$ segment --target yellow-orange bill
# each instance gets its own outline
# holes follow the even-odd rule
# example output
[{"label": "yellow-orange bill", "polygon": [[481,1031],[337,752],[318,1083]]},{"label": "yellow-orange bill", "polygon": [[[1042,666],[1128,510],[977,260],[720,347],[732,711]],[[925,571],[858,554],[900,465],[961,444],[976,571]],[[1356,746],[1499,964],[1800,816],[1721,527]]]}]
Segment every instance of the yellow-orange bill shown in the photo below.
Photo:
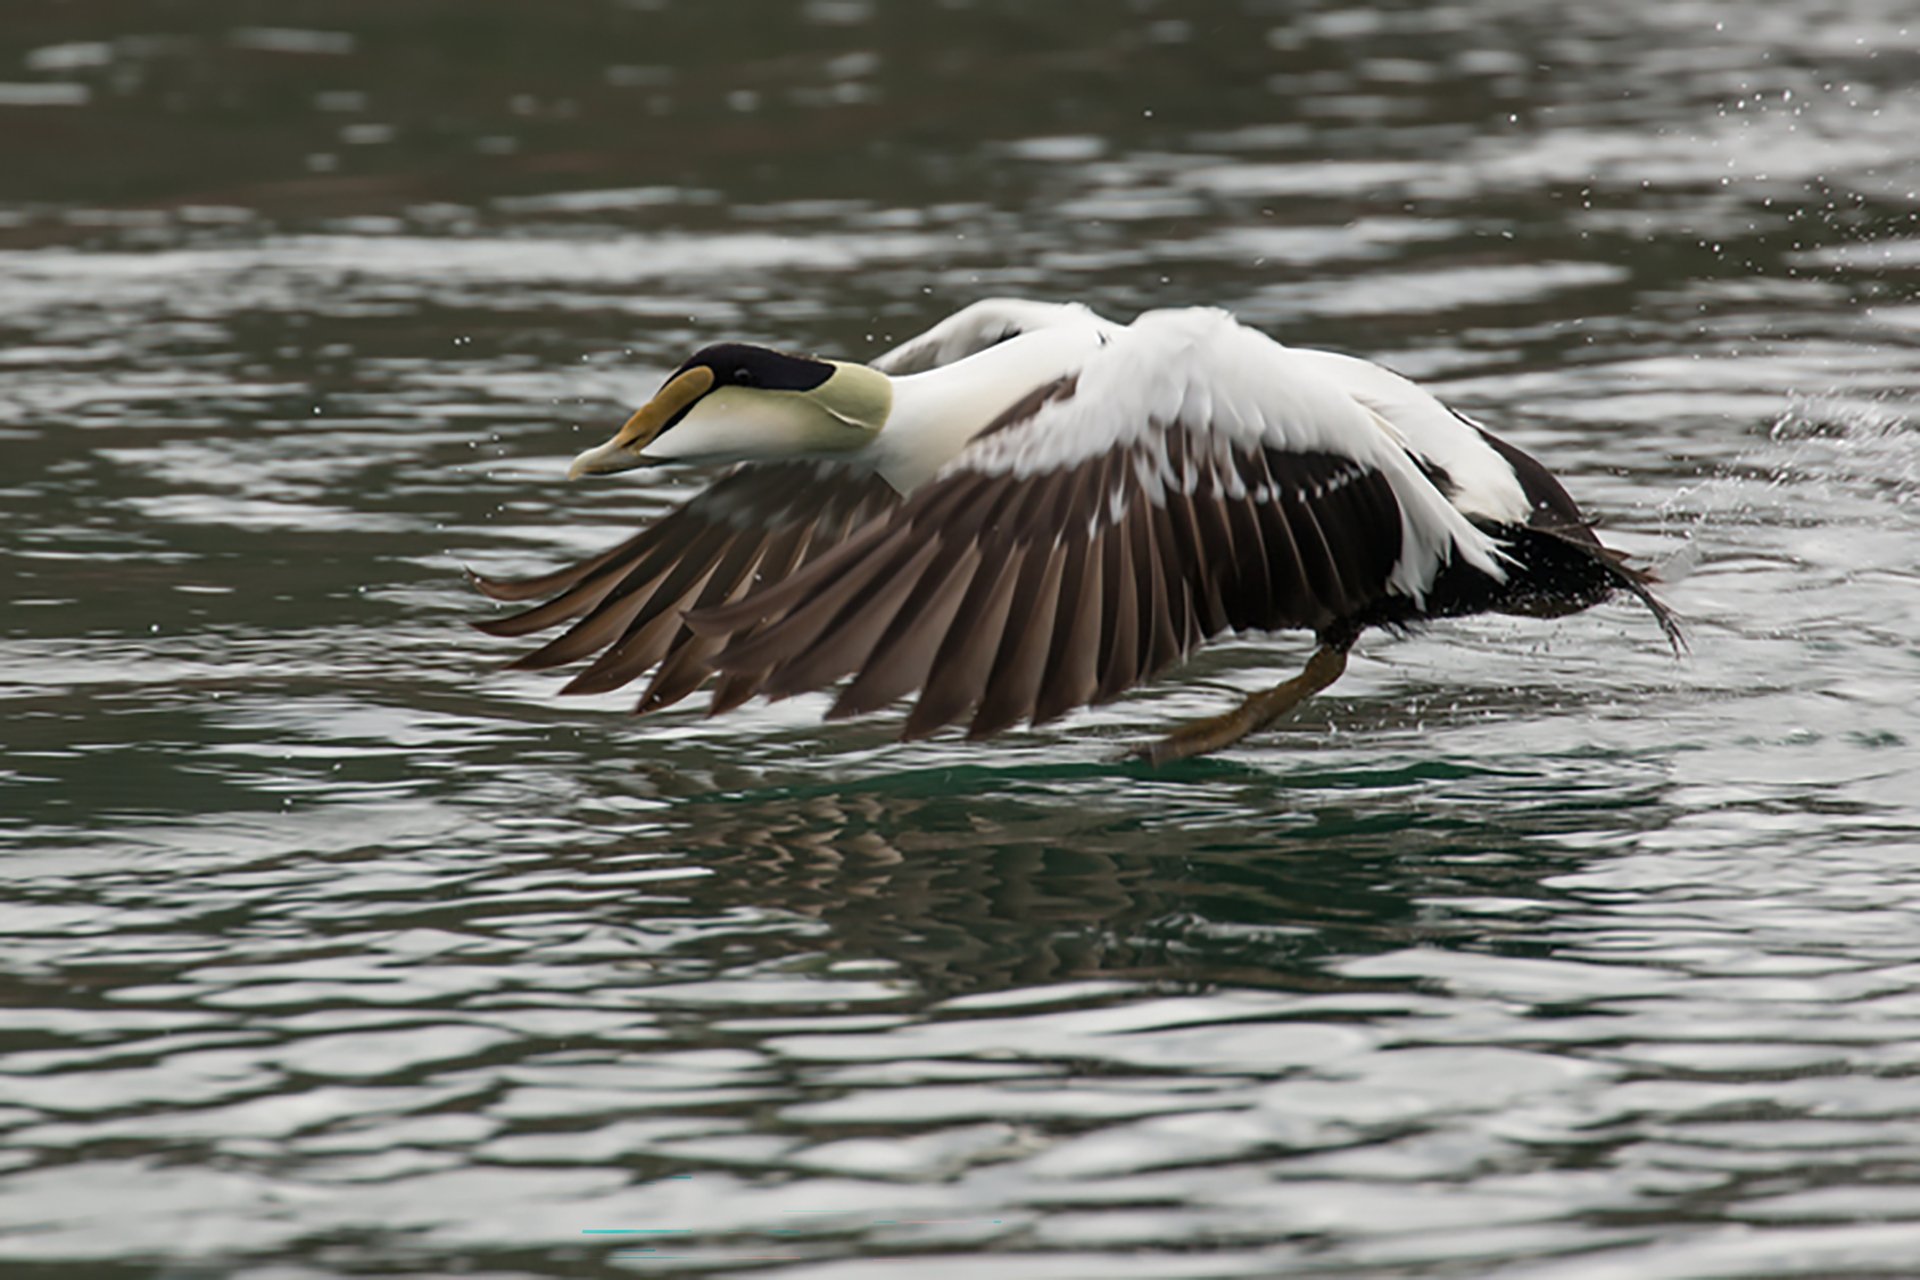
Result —
[{"label": "yellow-orange bill", "polygon": [[569,467],[569,480],[587,474],[605,474],[624,470],[644,464],[643,451],[676,416],[710,390],[715,380],[713,370],[704,366],[696,366],[685,370],[669,380],[649,401],[628,420],[609,442],[580,454]]}]

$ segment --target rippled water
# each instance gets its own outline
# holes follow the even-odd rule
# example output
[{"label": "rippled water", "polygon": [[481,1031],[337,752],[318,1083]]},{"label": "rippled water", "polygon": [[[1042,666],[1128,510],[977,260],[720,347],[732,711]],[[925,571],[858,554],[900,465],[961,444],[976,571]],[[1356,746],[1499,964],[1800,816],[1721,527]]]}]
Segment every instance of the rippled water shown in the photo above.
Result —
[{"label": "rippled water", "polygon": [[[1907,5],[1869,0],[1790,4],[1106,4],[324,5],[270,28],[236,0],[181,13],[130,4],[43,8],[0,25],[0,725],[0,1259],[8,1276],[666,1275],[899,1276],[1815,1277],[1920,1275],[1920,433],[1920,49]],[[562,701],[550,676],[502,674],[460,567],[528,571],[608,543],[694,480],[560,485],[565,457],[604,436],[694,344],[730,336],[858,356],[990,291],[1082,298],[1109,312],[1212,301],[1290,341],[1364,352],[1431,382],[1554,466],[1622,547],[1664,566],[1694,649],[1677,663],[1630,603],[1551,623],[1484,618],[1362,643],[1348,677],[1285,726],[1225,755],[1157,774],[1108,762],[1113,750],[1294,670],[1303,637],[1224,644],[1154,688],[1040,731],[899,746],[889,721],[822,726],[819,700],[630,720],[628,694]]]}]

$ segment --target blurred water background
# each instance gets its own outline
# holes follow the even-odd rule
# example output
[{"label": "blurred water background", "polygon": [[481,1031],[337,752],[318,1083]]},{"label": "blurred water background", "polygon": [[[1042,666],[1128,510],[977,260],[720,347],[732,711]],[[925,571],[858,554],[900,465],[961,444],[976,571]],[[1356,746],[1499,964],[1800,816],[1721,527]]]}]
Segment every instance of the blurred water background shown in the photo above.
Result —
[{"label": "blurred water background", "polygon": [[[6,7],[0,49],[0,1272],[20,1280],[318,1276],[1249,1277],[1690,1278],[1920,1276],[1920,433],[1920,21],[1902,0],[1534,2],[650,0],[91,0]],[[551,676],[502,674],[460,567],[530,572],[610,542],[698,482],[685,476],[562,485],[565,458],[604,437],[692,347],[725,337],[860,357],[980,296],[1079,298],[1107,312],[1214,302],[1287,341],[1365,353],[1424,380],[1554,466],[1618,545],[1665,567],[1694,652],[1677,662],[1630,603],[1555,622],[1482,618],[1363,643],[1348,677],[1287,725],[1226,755],[1157,774],[1107,762],[1113,750],[1294,671],[1301,636],[1226,644],[1150,690],[1037,732],[897,746],[892,720],[821,726],[821,700],[631,720],[628,694],[562,701]]]}]

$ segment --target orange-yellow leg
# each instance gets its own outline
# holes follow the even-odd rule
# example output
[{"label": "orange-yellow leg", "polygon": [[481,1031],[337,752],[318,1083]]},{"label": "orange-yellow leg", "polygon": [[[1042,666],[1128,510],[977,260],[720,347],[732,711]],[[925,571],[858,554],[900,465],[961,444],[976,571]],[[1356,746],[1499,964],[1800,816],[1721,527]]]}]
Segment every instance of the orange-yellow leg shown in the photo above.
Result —
[{"label": "orange-yellow leg", "polygon": [[1311,657],[1301,674],[1270,689],[1249,695],[1238,708],[1223,714],[1190,722],[1159,739],[1131,750],[1126,758],[1143,759],[1156,766],[1217,751],[1267,727],[1297,708],[1300,704],[1335,681],[1346,669],[1346,649],[1324,645]]}]

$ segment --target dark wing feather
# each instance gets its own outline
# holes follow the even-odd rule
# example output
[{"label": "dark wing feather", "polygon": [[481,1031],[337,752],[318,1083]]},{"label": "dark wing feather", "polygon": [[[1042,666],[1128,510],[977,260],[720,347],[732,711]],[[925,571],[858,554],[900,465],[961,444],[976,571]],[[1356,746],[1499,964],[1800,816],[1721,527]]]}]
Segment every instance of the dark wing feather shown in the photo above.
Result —
[{"label": "dark wing feather", "polygon": [[1022,563],[1029,556],[1039,552],[1021,544],[1013,549],[1010,562],[992,573],[975,573],[955,620],[942,641],[922,693],[904,727],[905,737],[924,736],[959,718],[978,703],[990,675],[1007,622]]},{"label": "dark wing feather", "polygon": [[1598,540],[1591,530],[1591,521],[1583,515],[1574,499],[1548,470],[1530,455],[1456,412],[1455,416],[1477,433],[1511,468],[1530,506],[1528,522],[1533,527],[1553,530],[1576,540],[1599,546]]},{"label": "dark wing feather", "polygon": [[[792,691],[814,688],[857,670],[871,654],[938,548],[930,542],[916,548],[909,538],[898,534],[889,541],[888,553],[864,560],[862,574],[846,574],[807,601],[792,617],[794,621],[779,643],[802,652],[782,669],[782,680]],[[816,642],[809,644],[804,627],[811,627]],[[776,653],[781,645],[769,645],[768,654]]]},{"label": "dark wing feather", "polygon": [[1125,517],[1101,539],[1103,555],[1103,596],[1102,655],[1095,701],[1107,702],[1139,679],[1139,580],[1134,571],[1131,536],[1127,527],[1138,513],[1138,507],[1129,502]]},{"label": "dark wing feather", "polygon": [[555,591],[553,598],[519,613],[474,624],[493,635],[522,635],[574,620],[564,633],[510,665],[543,669],[599,654],[563,691],[596,692],[617,688],[658,667],[637,709],[645,712],[671,704],[699,687],[713,671],[712,660],[730,633],[700,636],[684,625],[691,609],[725,610],[747,595],[766,595],[789,575],[847,545],[900,503],[900,496],[874,473],[822,462],[743,465],[615,547],[560,571],[518,581],[472,578],[479,589],[497,600],[525,601]]},{"label": "dark wing feather", "polygon": [[629,559],[637,555],[655,534],[652,528],[642,531],[614,546],[586,560],[560,570],[526,579],[490,579],[469,570],[468,576],[473,585],[491,598],[506,602],[516,602],[532,599],[571,587],[616,558]]},{"label": "dark wing feather", "polygon": [[696,631],[734,637],[714,658],[727,706],[759,693],[782,698],[852,676],[828,716],[867,713],[918,691],[904,734],[914,738],[959,721],[980,737],[1025,719],[1040,722],[1131,688],[1225,629],[1325,628],[1383,594],[1399,556],[1402,520],[1385,475],[1340,455],[1278,449],[1178,424],[1045,471],[956,466],[930,482],[860,538],[769,589],[691,617]]},{"label": "dark wing feather", "polygon": [[1054,628],[1048,664],[1032,718],[1036,725],[1056,718],[1074,708],[1092,701],[1098,686],[1097,669],[1102,593],[1101,556],[1091,537],[1076,528],[1068,537],[1066,565],[1061,590],[1061,602]]},{"label": "dark wing feather", "polygon": [[1142,617],[1143,627],[1142,650],[1146,670],[1157,672],[1183,653],[1181,637],[1185,632],[1185,591],[1169,592],[1165,564],[1159,545],[1161,526],[1167,521],[1164,505],[1149,502],[1142,507],[1133,521],[1135,563],[1144,580]]},{"label": "dark wing feather", "polygon": [[1035,715],[1035,704],[1045,672],[1060,595],[1061,574],[1065,558],[1064,544],[1056,541],[1049,551],[1033,546],[1026,551],[1009,612],[1015,624],[1005,629],[995,662],[968,736],[985,737]]}]

